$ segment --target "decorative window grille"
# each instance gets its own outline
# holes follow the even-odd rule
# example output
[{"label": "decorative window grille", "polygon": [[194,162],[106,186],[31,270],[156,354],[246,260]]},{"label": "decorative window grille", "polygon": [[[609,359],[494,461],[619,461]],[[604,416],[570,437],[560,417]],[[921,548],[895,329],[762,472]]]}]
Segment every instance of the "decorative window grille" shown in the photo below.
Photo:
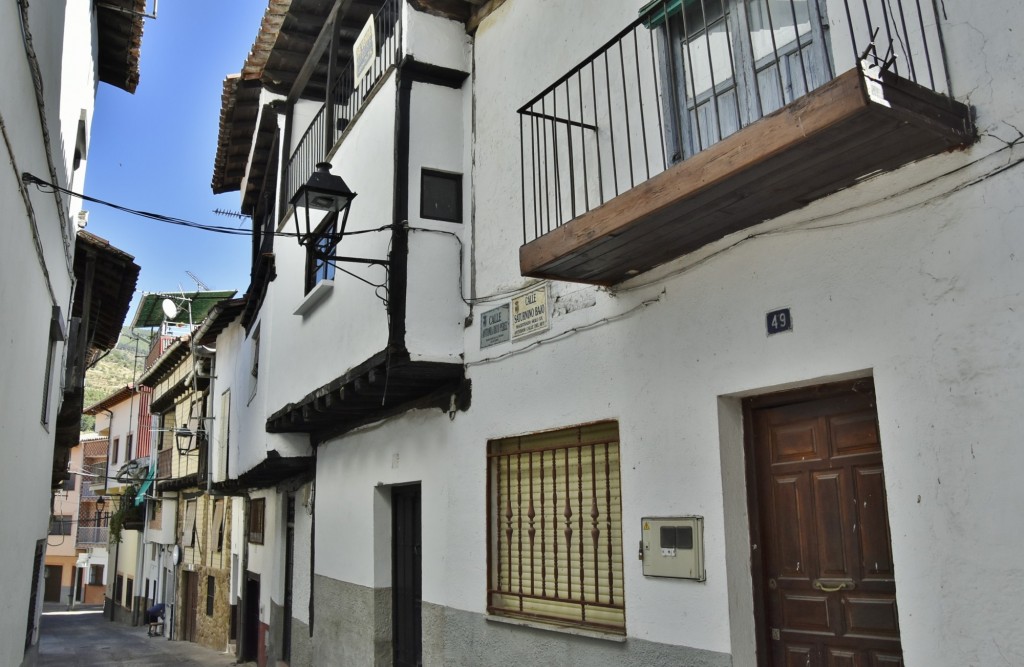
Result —
[{"label": "decorative window grille", "polygon": [[599,423],[488,442],[489,500],[489,574],[488,609],[489,613],[625,634],[618,426],[616,422]]}]

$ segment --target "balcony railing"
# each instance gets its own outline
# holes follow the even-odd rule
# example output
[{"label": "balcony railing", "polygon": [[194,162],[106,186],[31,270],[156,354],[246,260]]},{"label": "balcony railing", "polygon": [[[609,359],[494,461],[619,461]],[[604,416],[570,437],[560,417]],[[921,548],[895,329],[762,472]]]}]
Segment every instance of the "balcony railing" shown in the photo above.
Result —
[{"label": "balcony railing", "polygon": [[287,189],[286,198],[290,199],[301,185],[314,173],[316,164],[325,160],[328,154],[344,133],[350,123],[354,121],[377,83],[398,60],[401,42],[400,27],[401,3],[396,0],[387,0],[376,13],[374,17],[377,34],[377,54],[369,71],[356,82],[354,75],[354,60],[350,60],[342,69],[328,89],[328,98],[309,125],[287,163],[284,181]]},{"label": "balcony railing", "polygon": [[107,463],[101,463],[87,464],[83,466],[83,470],[86,474],[82,485],[81,500],[89,500],[96,497],[105,487],[107,480]]},{"label": "balcony railing", "polygon": [[[519,109],[521,142],[523,241],[526,245],[711,148],[761,120],[777,114],[853,69],[864,70],[866,95],[888,107],[880,90],[893,81],[908,81],[906,96],[931,102],[950,93],[934,0],[660,0],[647,6],[643,15]],[[553,255],[537,260],[548,266],[523,267],[525,275],[549,275]],[[610,282],[606,276],[593,282]]]},{"label": "balcony railing", "polygon": [[79,525],[77,535],[77,546],[97,545],[101,545],[105,546],[109,540],[109,528],[106,526],[87,526]]}]

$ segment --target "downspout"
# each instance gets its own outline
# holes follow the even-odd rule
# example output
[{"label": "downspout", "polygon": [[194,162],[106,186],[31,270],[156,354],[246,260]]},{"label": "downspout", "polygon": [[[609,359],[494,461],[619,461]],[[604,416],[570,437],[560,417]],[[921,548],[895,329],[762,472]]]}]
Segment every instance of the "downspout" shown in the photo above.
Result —
[{"label": "downspout", "polygon": [[[113,572],[112,571],[113,579],[111,583],[114,592],[116,595],[116,586],[117,570],[119,557],[120,535],[119,533],[119,540],[116,544],[115,549],[115,558]],[[115,619],[116,606],[117,602],[112,595],[111,600],[110,620],[112,623]]]},{"label": "downspout", "polygon": [[[207,458],[206,493],[208,496],[212,495],[212,484],[214,457],[215,449],[212,445],[214,438],[212,426],[216,424],[216,419],[210,420],[210,427],[205,428],[207,443]],[[208,413],[212,413],[216,403],[215,383],[216,375],[215,369],[216,361],[215,353],[209,355],[210,365],[210,372],[209,385],[207,391],[208,400],[211,401],[210,409]],[[206,351],[206,346],[199,345],[194,348],[194,354],[202,352],[201,356],[207,356]]]},{"label": "downspout", "polygon": [[111,450],[113,427],[113,411],[108,409],[103,409],[108,415],[108,435],[106,453],[106,464],[104,474],[104,481],[103,496],[106,496],[108,492],[108,482],[110,474],[111,458]]}]

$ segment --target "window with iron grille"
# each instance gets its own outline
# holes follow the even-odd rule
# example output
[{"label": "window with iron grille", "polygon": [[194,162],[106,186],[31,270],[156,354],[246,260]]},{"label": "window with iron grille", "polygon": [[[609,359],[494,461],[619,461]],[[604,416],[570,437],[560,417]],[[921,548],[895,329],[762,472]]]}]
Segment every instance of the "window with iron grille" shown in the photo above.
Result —
[{"label": "window with iron grille", "polygon": [[325,257],[336,254],[336,250],[339,240],[337,233],[338,212],[330,212],[317,228],[307,248],[305,283],[305,293],[309,292],[319,283],[325,280],[332,280],[335,275],[335,263]]},{"label": "window with iron grille", "polygon": [[530,435],[492,440],[488,444],[489,500],[489,613],[624,634],[625,627],[618,427],[617,422],[603,422]]},{"label": "window with iron grille", "polygon": [[51,517],[49,533],[51,535],[57,535],[66,536],[71,535],[72,521],[73,517],[70,515],[53,515]]},{"label": "window with iron grille", "polygon": [[207,579],[206,613],[207,616],[212,616],[214,612],[216,581],[214,576],[208,576]]},{"label": "window with iron grille", "polygon": [[264,527],[265,499],[261,498],[251,499],[248,521],[248,542],[256,544],[263,544],[264,540]]}]

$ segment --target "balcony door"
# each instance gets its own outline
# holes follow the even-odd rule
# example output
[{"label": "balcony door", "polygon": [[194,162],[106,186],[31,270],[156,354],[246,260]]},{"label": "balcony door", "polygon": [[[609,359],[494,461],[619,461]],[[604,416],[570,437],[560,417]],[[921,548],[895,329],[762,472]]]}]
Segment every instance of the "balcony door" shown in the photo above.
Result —
[{"label": "balcony door", "polygon": [[665,74],[676,82],[674,104],[678,111],[670,111],[679,121],[668,133],[676,159],[692,156],[758,119],[775,111],[831,79],[830,49],[822,26],[826,23],[824,8],[815,0],[680,0],[676,11],[664,29],[671,49],[671,62]]}]

